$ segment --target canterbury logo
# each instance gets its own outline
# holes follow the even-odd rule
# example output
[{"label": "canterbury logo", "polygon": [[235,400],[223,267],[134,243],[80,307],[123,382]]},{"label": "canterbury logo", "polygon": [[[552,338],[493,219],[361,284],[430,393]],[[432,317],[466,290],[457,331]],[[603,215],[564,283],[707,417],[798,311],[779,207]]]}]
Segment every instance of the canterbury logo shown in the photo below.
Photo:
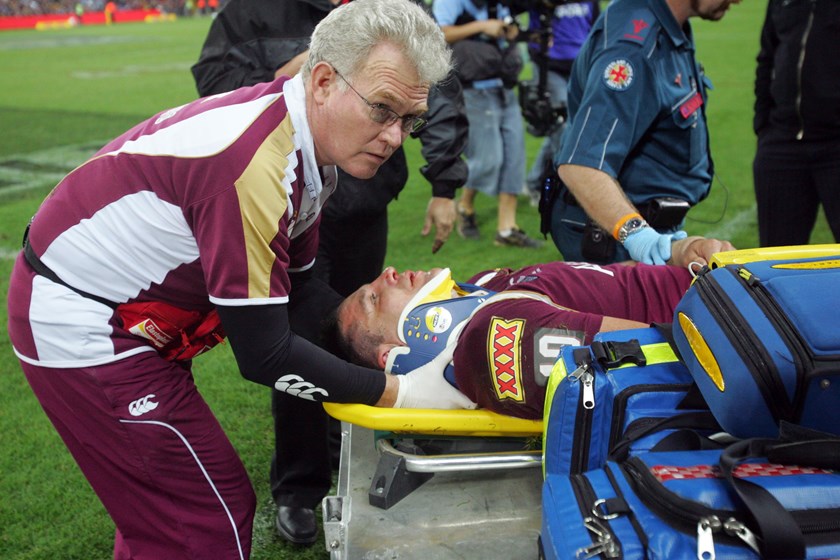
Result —
[{"label": "canterbury logo", "polygon": [[277,380],[274,385],[277,390],[301,398],[314,401],[316,400],[315,395],[320,395],[324,398],[329,397],[328,392],[321,388],[314,386],[312,383],[305,381],[299,376],[290,374],[282,377]]},{"label": "canterbury logo", "polygon": [[128,407],[129,413],[133,416],[140,416],[157,408],[158,403],[150,400],[156,396],[152,393],[137,400],[131,402]]}]

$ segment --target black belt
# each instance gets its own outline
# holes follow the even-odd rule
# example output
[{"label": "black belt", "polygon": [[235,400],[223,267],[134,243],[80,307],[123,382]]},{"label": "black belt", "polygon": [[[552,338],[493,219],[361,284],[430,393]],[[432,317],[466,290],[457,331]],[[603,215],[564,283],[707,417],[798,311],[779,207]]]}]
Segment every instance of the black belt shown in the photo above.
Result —
[{"label": "black belt", "polygon": [[118,304],[74,287],[70,285],[57,276],[55,272],[45,265],[36,254],[28,240],[29,226],[26,227],[23,239],[23,248],[24,256],[28,264],[34,269],[36,273],[56,283],[64,286],[72,290],[83,297],[96,301],[107,306],[115,309]]}]

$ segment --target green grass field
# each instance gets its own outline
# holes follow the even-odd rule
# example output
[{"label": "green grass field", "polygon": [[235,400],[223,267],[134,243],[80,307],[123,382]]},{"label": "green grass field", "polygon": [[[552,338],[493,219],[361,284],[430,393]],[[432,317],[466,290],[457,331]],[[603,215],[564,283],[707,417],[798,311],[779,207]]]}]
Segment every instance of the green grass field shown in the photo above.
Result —
[{"label": "green grass field", "polygon": [[[131,24],[46,31],[0,32],[0,186],[0,292],[5,301],[12,262],[19,248],[22,230],[48,190],[66,173],[109,139],[157,111],[190,101],[196,94],[189,68],[196,59],[210,22],[207,18],[152,24]],[[113,526],[30,391],[7,339],[5,305],[0,312],[0,529],[0,558],[19,560],[105,559],[111,557]],[[699,55],[715,85],[708,108],[718,179],[709,198],[689,214],[688,231],[692,234],[709,234],[728,238],[741,248],[757,244],[751,169],[755,141],[751,129],[754,63],[765,2],[749,1],[734,7],[722,23],[695,23]],[[195,373],[200,390],[217,413],[251,475],[259,500],[254,536],[253,559],[328,558],[320,543],[309,550],[285,545],[273,535],[274,512],[267,484],[272,438],[268,389],[242,381],[226,345],[195,361]],[[478,199],[479,219],[485,233],[481,241],[465,241],[454,235],[438,254],[431,255],[431,240],[419,236],[429,189],[417,170],[422,164],[417,141],[408,140],[407,151],[411,173],[410,184],[392,207],[388,262],[400,268],[451,267],[457,279],[483,267],[524,265],[560,257],[550,241],[537,251],[493,247],[490,234],[495,228],[495,200]],[[536,211],[522,198],[519,213],[520,225],[533,235],[539,230]],[[811,241],[824,243],[833,242],[822,219]],[[533,158],[541,139],[528,138],[528,152]]]}]

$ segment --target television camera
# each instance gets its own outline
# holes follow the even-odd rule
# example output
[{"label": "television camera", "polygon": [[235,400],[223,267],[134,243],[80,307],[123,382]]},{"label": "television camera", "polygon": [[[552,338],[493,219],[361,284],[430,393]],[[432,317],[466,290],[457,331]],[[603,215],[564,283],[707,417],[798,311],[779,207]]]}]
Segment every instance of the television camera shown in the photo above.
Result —
[{"label": "television camera", "polygon": [[[506,5],[510,6],[512,14],[531,10],[531,17],[536,14],[538,18],[538,26],[530,31],[520,33],[516,41],[525,41],[538,46],[535,52],[532,48],[532,60],[537,68],[537,74],[530,80],[519,81],[519,100],[523,116],[526,121],[528,134],[538,137],[548,136],[567,119],[567,108],[565,103],[556,103],[552,101],[547,84],[549,58],[548,53],[552,37],[551,22],[552,13],[557,6],[566,4],[569,0],[507,0]],[[511,17],[507,23],[522,28],[516,17]]]}]

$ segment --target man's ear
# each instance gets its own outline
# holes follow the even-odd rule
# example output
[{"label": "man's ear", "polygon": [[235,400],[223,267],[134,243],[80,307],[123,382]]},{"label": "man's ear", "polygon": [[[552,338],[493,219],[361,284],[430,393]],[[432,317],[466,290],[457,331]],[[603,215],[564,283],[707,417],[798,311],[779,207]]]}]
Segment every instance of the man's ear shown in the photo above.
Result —
[{"label": "man's ear", "polygon": [[317,103],[323,103],[329,95],[331,90],[331,86],[334,80],[335,72],[331,65],[323,61],[316,64],[311,71],[310,80],[313,97]]},{"label": "man's ear", "polygon": [[391,343],[383,343],[378,346],[377,352],[377,363],[380,369],[384,370],[387,362],[390,351],[399,345]]}]

